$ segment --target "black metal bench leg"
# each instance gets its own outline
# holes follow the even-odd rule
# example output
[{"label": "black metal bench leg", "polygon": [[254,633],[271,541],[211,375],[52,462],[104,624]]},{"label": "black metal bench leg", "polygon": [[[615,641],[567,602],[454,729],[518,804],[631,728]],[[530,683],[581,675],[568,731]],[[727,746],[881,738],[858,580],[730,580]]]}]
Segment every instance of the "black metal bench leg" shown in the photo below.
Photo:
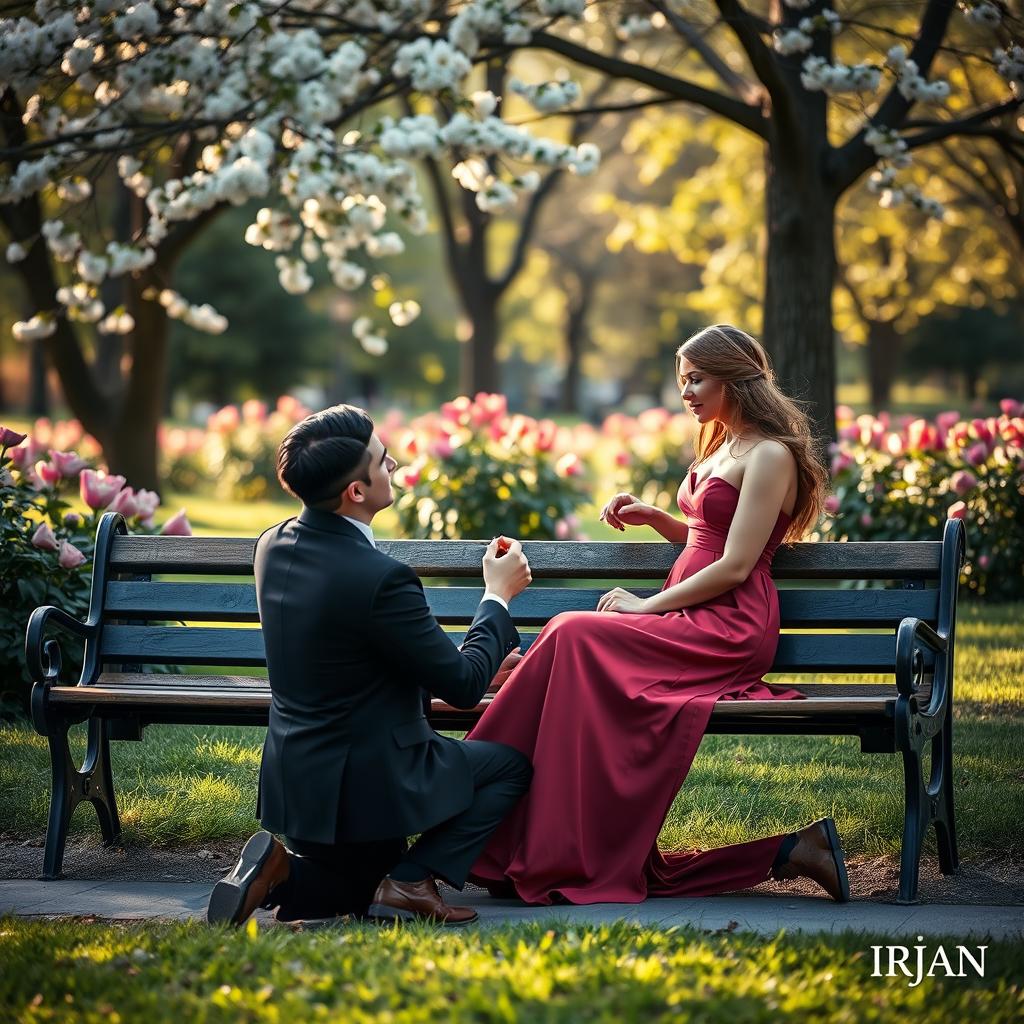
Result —
[{"label": "black metal bench leg", "polygon": [[89,720],[86,756],[81,769],[75,767],[68,740],[69,722],[62,721],[53,725],[48,736],[51,760],[52,780],[51,798],[45,843],[42,880],[54,880],[62,877],[62,864],[70,820],[79,803],[87,799],[96,808],[104,844],[112,845],[121,833],[113,786],[107,722],[94,718]]},{"label": "black metal bench leg", "polygon": [[928,789],[934,794],[935,823],[939,864],[941,872],[947,875],[957,873],[959,862],[955,820],[953,789],[952,740],[952,719],[948,714],[941,731],[933,740],[932,751],[932,778]]},{"label": "black metal bench leg", "polygon": [[922,762],[919,750],[904,751],[903,752],[905,798],[905,814],[897,904],[911,904],[916,902],[918,886],[920,856],[923,837],[930,819],[928,801],[922,777]]}]

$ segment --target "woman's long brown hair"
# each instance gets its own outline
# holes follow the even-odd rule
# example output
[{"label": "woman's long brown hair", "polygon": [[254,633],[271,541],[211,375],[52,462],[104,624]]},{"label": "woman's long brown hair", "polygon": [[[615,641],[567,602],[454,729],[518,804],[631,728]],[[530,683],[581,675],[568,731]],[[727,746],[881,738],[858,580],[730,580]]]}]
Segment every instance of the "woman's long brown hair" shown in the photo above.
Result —
[{"label": "woman's long brown hair", "polygon": [[[676,378],[681,383],[680,363],[683,356],[701,372],[724,383],[724,393],[741,426],[784,444],[793,454],[797,466],[798,490],[793,515],[785,540],[792,541],[804,536],[817,522],[821,514],[829,483],[818,445],[812,433],[808,416],[796,401],[788,397],[778,388],[767,352],[756,340],[738,328],[728,325],[714,325],[699,331],[680,346],[676,353]],[[727,426],[718,419],[701,425],[695,447],[696,463],[704,461],[726,442]]]}]

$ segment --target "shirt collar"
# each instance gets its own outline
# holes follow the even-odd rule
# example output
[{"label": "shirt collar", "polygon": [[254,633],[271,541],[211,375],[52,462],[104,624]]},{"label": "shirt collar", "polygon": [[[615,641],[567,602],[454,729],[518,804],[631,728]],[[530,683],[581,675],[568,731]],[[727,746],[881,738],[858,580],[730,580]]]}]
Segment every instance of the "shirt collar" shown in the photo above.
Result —
[{"label": "shirt collar", "polygon": [[342,515],[341,518],[355,526],[367,539],[372,546],[376,547],[373,531],[370,525],[354,518]]}]

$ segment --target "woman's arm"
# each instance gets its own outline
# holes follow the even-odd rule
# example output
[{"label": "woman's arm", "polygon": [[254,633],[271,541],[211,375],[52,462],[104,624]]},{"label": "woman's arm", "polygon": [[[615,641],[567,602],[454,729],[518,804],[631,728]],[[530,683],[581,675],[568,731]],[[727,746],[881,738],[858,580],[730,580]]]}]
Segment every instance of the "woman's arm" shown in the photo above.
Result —
[{"label": "woman's arm", "polygon": [[747,579],[760,557],[773,531],[787,493],[795,476],[795,462],[789,450],[780,442],[763,442],[752,452],[742,480],[739,498],[721,558],[680,583],[646,599],[634,598],[608,601],[616,592],[603,596],[598,609],[646,613],[659,613],[681,609],[710,600],[734,588]]}]

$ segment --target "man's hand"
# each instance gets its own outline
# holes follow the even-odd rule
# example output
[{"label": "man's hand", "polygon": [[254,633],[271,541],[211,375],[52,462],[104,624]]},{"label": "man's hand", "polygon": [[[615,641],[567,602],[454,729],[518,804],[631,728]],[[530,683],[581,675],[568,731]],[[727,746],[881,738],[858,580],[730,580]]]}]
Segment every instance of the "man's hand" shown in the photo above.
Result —
[{"label": "man's hand", "polygon": [[598,600],[597,612],[644,613],[648,612],[647,599],[639,597],[621,588],[617,588],[605,594]]},{"label": "man's hand", "polygon": [[494,694],[502,687],[516,665],[522,660],[523,656],[521,652],[521,648],[517,648],[505,657],[492,681],[487,689],[487,693]]},{"label": "man's hand", "polygon": [[[514,539],[500,537],[494,539],[488,546],[483,559],[482,569],[486,589],[508,602],[528,586],[532,579],[529,565],[520,542]],[[499,550],[504,548],[504,553],[500,555]]]}]

